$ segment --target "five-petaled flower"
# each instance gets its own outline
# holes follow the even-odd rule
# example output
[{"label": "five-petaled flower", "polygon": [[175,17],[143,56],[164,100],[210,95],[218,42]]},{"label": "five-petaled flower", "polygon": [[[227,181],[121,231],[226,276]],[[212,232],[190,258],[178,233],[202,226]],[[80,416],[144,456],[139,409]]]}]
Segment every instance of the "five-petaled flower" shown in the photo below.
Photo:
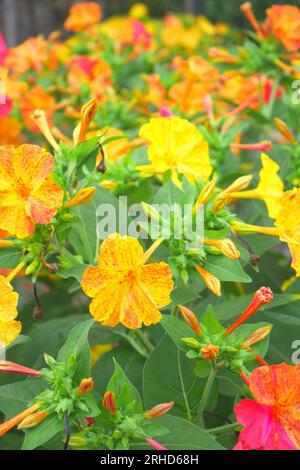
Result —
[{"label": "five-petaled flower", "polygon": [[96,267],[90,267],[84,272],[81,284],[83,291],[93,299],[90,305],[90,312],[96,320],[105,325],[115,327],[119,322],[131,329],[141,328],[143,322],[146,326],[160,322],[162,315],[158,309],[164,307],[170,303],[170,292],[174,289],[170,266],[164,262],[145,264],[162,239],[157,240],[144,254],[142,247],[136,239],[128,236],[122,237],[118,234],[112,234],[101,245],[98,259],[100,264]]},{"label": "five-petaled flower", "polygon": [[291,450],[300,449],[300,369],[299,365],[293,366],[282,363],[282,364],[266,366],[255,369],[247,380],[254,400],[249,399],[245,399],[239,402],[235,408],[235,412],[237,419],[244,427],[239,436],[238,444],[234,448],[238,450]]},{"label": "five-petaled flower", "polygon": [[63,196],[63,192],[59,185],[55,183],[50,175],[54,165],[54,157],[42,148],[35,145],[25,144],[18,147],[10,146],[0,146],[0,228],[19,238],[24,238],[29,236],[34,232],[36,224],[48,224],[56,213],[58,208],[62,205]]}]

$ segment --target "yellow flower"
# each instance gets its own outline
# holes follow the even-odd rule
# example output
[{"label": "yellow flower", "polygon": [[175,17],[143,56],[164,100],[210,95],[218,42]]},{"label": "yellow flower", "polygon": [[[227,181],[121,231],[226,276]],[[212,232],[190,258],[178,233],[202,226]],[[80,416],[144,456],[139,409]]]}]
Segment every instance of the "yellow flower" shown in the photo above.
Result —
[{"label": "yellow flower", "polygon": [[157,240],[145,253],[137,240],[131,237],[122,237],[118,234],[113,234],[102,243],[99,253],[99,266],[86,269],[81,282],[82,288],[86,295],[93,298],[90,307],[90,312],[95,319],[105,325],[113,327],[120,323],[131,329],[140,328],[144,322],[146,326],[159,322],[162,316],[158,309],[170,304],[170,293],[173,288],[173,282],[169,265],[163,262],[145,265],[148,259],[162,240]]},{"label": "yellow flower", "polygon": [[138,167],[142,174],[146,176],[154,174],[162,174],[170,170],[172,180],[176,185],[180,186],[178,175],[184,175],[188,180],[191,183],[200,178],[205,181],[207,181],[212,171],[212,167],[210,163],[208,144],[202,135],[194,125],[186,120],[181,118],[172,116],[173,117],[152,118],[149,122],[141,127],[139,135],[149,142],[148,154],[151,164]]},{"label": "yellow flower", "polygon": [[230,197],[237,199],[260,199],[264,201],[267,207],[270,218],[276,218],[281,206],[280,202],[284,191],[284,184],[278,175],[279,165],[265,154],[261,155],[262,168],[260,172],[260,180],[257,188],[251,190],[232,193]]},{"label": "yellow flower", "polygon": [[147,6],[143,3],[136,3],[130,8],[129,12],[129,16],[136,19],[140,19],[145,17],[149,14],[149,10]]},{"label": "yellow flower", "polygon": [[0,346],[6,346],[14,340],[20,334],[21,328],[21,323],[14,320],[17,316],[17,310],[18,294],[14,292],[12,287],[10,283],[4,276],[0,276],[0,342]]},{"label": "yellow flower", "polygon": [[4,146],[0,147],[0,229],[8,231],[12,236],[14,235],[18,238],[24,238],[32,234],[35,228],[35,224],[45,224],[49,223],[56,213],[58,208],[62,205],[63,193],[62,189],[54,182],[50,175],[54,165],[54,158],[42,148],[35,145],[25,144],[19,147],[9,146]]},{"label": "yellow flower", "polygon": [[300,276],[300,189],[295,188],[295,189],[285,192],[281,200],[281,208],[276,218],[275,224],[279,230],[279,239],[287,243],[292,257],[292,266],[295,270],[297,276]]}]

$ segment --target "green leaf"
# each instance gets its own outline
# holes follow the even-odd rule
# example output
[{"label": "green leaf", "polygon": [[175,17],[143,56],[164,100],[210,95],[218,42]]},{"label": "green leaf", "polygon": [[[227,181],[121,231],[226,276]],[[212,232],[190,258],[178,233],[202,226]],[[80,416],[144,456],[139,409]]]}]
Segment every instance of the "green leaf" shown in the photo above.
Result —
[{"label": "green leaf", "polygon": [[223,332],[225,330],[224,329],[217,319],[215,312],[212,306],[210,305],[209,305],[204,315],[201,323],[205,326],[209,334],[212,335],[218,334]]},{"label": "green leaf", "polygon": [[46,387],[46,383],[41,379],[27,379],[21,381],[1,386],[0,389],[0,408],[3,413],[10,418],[23,411],[26,409],[36,396],[40,394]]},{"label": "green leaf", "polygon": [[251,278],[246,274],[238,261],[229,259],[223,256],[209,255],[205,264],[205,269],[217,277],[220,281],[233,282],[238,282],[247,283],[251,282]]},{"label": "green leaf", "polygon": [[17,250],[17,249],[13,247],[11,248],[1,248],[0,253],[0,265],[2,269],[13,268],[15,268],[21,260],[22,254],[22,252]]},{"label": "green leaf", "polygon": [[199,339],[196,333],[189,327],[187,323],[183,321],[183,320],[171,315],[164,315],[160,323],[168,334],[172,339],[179,349],[186,351],[187,348],[181,340],[183,338],[191,337],[192,338]]},{"label": "green leaf", "polygon": [[120,409],[125,410],[129,405],[133,403],[133,409],[135,413],[140,413],[143,411],[143,407],[141,398],[137,390],[128,378],[119,364],[114,359],[115,369],[114,373],[109,382],[107,386],[107,391],[112,391],[114,394],[117,401],[117,404]]},{"label": "green leaf", "polygon": [[67,362],[70,355],[75,355],[76,359],[76,366],[74,374],[74,379],[79,381],[84,378],[90,377],[91,373],[91,366],[90,349],[88,341],[88,335],[91,327],[95,321],[91,319],[83,322],[73,327],[68,336],[67,340],[60,350],[57,357],[57,361],[63,361]]},{"label": "green leaf", "polygon": [[25,434],[25,438],[22,446],[22,450],[32,450],[40,447],[55,436],[64,429],[64,421],[55,414],[49,416],[45,419],[37,426],[33,428],[27,430]]}]

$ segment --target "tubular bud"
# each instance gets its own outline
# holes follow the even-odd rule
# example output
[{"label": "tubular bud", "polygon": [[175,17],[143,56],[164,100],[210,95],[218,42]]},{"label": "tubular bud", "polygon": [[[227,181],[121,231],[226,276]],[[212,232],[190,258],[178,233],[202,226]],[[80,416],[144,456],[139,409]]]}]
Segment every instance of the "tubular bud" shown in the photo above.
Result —
[{"label": "tubular bud", "polygon": [[201,346],[201,345],[196,339],[192,338],[181,338],[181,341],[187,346],[193,349],[197,349],[198,350]]},{"label": "tubular bud", "polygon": [[75,129],[73,135],[74,144],[76,145],[84,141],[86,133],[98,109],[98,102],[96,99],[92,99],[86,103],[81,109],[81,121],[77,127]]},{"label": "tubular bud", "polygon": [[147,440],[148,444],[156,450],[160,451],[161,450],[167,450],[167,448],[166,448],[153,439],[151,438],[147,438]]},{"label": "tubular bud", "polygon": [[272,328],[272,325],[268,325],[270,326],[267,326],[260,328],[252,333],[244,342],[243,345],[245,347],[251,346],[261,341],[267,337],[269,335]]},{"label": "tubular bud", "polygon": [[145,414],[146,418],[150,419],[154,419],[164,415],[165,414],[174,406],[174,402],[170,402],[168,403],[162,403],[155,406],[151,409],[146,412]]},{"label": "tubular bud", "polygon": [[245,234],[243,235],[259,233],[266,235],[278,237],[279,235],[279,231],[277,227],[269,227],[257,226],[245,223],[240,221],[234,220],[230,222],[233,231],[239,234]]},{"label": "tubular bud", "polygon": [[225,206],[230,204],[232,199],[232,193],[246,189],[247,189],[253,177],[252,175],[247,175],[238,178],[228,187],[218,195],[214,202],[213,211],[216,212],[220,211]]},{"label": "tubular bud", "polygon": [[44,110],[36,109],[31,116],[31,117],[41,132],[53,148],[57,151],[59,147],[59,146],[54,137],[47,121],[47,119],[46,114]]},{"label": "tubular bud", "polygon": [[89,188],[84,188],[79,190],[76,195],[65,204],[65,207],[69,208],[75,206],[87,204],[91,201],[93,197],[96,190],[96,187],[87,187]]},{"label": "tubular bud", "polygon": [[0,240],[0,248],[2,248],[9,247],[14,245],[14,242],[10,240]]},{"label": "tubular bud", "polygon": [[28,416],[35,412],[41,405],[37,403],[36,403],[16,416],[5,422],[0,425],[0,437],[1,437],[5,434],[11,429],[19,423]]},{"label": "tubular bud", "polygon": [[112,391],[108,391],[106,392],[105,392],[102,403],[104,408],[109,412],[112,414],[116,414],[117,410],[117,405],[114,393]]},{"label": "tubular bud", "polygon": [[208,344],[201,348],[200,351],[203,356],[205,360],[212,360],[216,359],[217,356],[219,351],[219,346],[208,343]]},{"label": "tubular bud", "polygon": [[252,300],[249,305],[243,313],[232,325],[228,327],[226,331],[226,335],[230,334],[233,331],[247,320],[251,316],[259,310],[262,306],[267,304],[271,302],[273,298],[273,294],[270,288],[262,287],[256,291],[254,295]]},{"label": "tubular bud", "polygon": [[216,295],[221,297],[221,285],[219,279],[215,276],[207,271],[199,265],[194,266],[202,278],[208,289]]},{"label": "tubular bud", "polygon": [[188,308],[181,305],[178,305],[181,314],[186,323],[191,327],[193,331],[195,331],[198,335],[202,335],[202,329],[195,314],[189,309]]},{"label": "tubular bud", "polygon": [[0,361],[0,373],[22,374],[26,375],[35,376],[39,376],[40,372],[36,370],[22,366],[13,362],[7,361],[3,360],[5,361]]},{"label": "tubular bud", "polygon": [[142,208],[145,215],[152,219],[157,220],[155,221],[160,221],[160,215],[158,211],[152,206],[144,202],[141,202]]},{"label": "tubular bud", "polygon": [[285,139],[292,144],[296,144],[296,141],[292,133],[288,128],[288,127],[285,122],[280,119],[276,117],[274,119],[275,126],[276,128]]},{"label": "tubular bud", "polygon": [[92,377],[84,379],[83,378],[77,390],[78,395],[86,395],[92,391],[94,387],[94,382]]},{"label": "tubular bud", "polygon": [[272,146],[272,142],[267,140],[256,143],[250,144],[244,144],[234,143],[230,145],[231,150],[242,150],[257,151],[268,152],[271,150]]},{"label": "tubular bud", "polygon": [[87,444],[87,443],[86,439],[81,436],[71,435],[69,442],[69,446],[72,448],[82,448],[86,446]]},{"label": "tubular bud", "polygon": [[214,247],[220,250],[225,257],[226,255],[226,257],[234,260],[239,258],[240,257],[240,253],[236,248],[233,242],[229,239],[204,239],[204,243]]},{"label": "tubular bud", "polygon": [[245,16],[252,27],[259,37],[263,37],[263,31],[254,14],[251,3],[249,2],[244,2],[240,7],[241,10]]},{"label": "tubular bud", "polygon": [[21,421],[22,422],[18,425],[18,429],[26,429],[31,428],[36,426],[46,418],[48,414],[48,410],[41,410],[41,411],[31,414]]},{"label": "tubular bud", "polygon": [[196,212],[198,207],[205,204],[209,202],[212,197],[215,190],[216,184],[216,180],[214,177],[212,180],[207,183],[206,184],[202,189],[198,198],[193,208],[193,213],[195,213]]}]

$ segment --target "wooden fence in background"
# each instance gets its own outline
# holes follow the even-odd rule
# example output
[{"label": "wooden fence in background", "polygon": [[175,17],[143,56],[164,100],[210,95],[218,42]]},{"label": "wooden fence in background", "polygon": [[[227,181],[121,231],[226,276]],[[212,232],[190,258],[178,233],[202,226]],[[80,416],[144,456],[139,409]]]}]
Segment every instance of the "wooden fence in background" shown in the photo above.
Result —
[{"label": "wooden fence in background", "polygon": [[[54,30],[61,29],[69,8],[74,3],[81,3],[75,0],[0,0],[0,29],[3,33],[9,46],[13,46],[29,37],[43,33],[47,35]],[[148,2],[145,0],[143,1],[152,5],[154,10],[158,11],[169,10],[183,11],[191,13],[199,12],[203,4],[204,0],[153,0]],[[126,12],[130,6],[136,2],[128,0],[93,0],[102,5],[105,15],[110,16],[108,15]]]}]

